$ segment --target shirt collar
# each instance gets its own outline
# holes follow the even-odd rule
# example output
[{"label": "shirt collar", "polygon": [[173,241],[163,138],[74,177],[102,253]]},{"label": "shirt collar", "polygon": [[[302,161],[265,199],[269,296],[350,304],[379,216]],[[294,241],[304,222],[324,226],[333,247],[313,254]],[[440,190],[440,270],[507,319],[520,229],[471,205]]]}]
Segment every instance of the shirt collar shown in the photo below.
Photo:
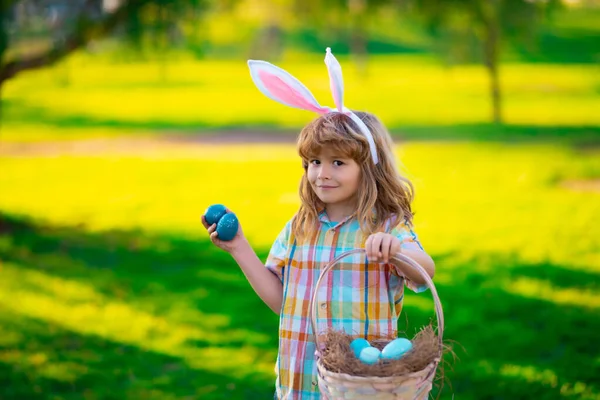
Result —
[{"label": "shirt collar", "polygon": [[[319,222],[329,225],[334,225],[334,224],[329,218],[327,214],[325,209],[324,209],[319,212],[318,218],[319,217]],[[352,214],[348,216],[341,221],[335,223],[335,227],[340,226],[346,223],[355,217],[356,213],[352,213]]]}]

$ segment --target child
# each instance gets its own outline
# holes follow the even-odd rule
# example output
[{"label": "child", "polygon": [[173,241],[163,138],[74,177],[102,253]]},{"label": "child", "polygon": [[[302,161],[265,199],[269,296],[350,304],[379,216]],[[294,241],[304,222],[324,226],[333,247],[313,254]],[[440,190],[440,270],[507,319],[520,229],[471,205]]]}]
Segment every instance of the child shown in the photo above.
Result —
[{"label": "child", "polygon": [[401,252],[417,261],[432,277],[435,269],[432,259],[425,253],[412,229],[411,204],[413,193],[411,184],[398,173],[394,160],[392,138],[378,119],[369,113],[351,111],[343,106],[343,86],[340,66],[327,48],[326,60],[337,110],[320,106],[306,87],[285,71],[263,61],[249,61],[252,76],[256,85],[268,97],[287,105],[318,112],[322,115],[303,128],[298,139],[298,149],[304,170],[300,185],[301,206],[296,215],[288,222],[274,242],[265,266],[258,258],[244,236],[241,227],[231,242],[220,241],[213,225],[209,227],[203,217],[203,222],[214,244],[230,253],[239,265],[255,291],[272,310],[280,315],[279,336],[279,353],[277,363],[276,399],[321,399],[317,385],[314,336],[310,324],[309,304],[321,269],[342,252],[357,248],[366,248],[366,257],[354,256],[326,277],[318,294],[317,308],[330,326],[369,339],[385,337],[395,332],[402,304],[404,283],[417,292],[425,289],[423,280],[418,274],[398,263],[405,276],[396,276],[385,264],[396,261],[390,259],[392,255]]}]

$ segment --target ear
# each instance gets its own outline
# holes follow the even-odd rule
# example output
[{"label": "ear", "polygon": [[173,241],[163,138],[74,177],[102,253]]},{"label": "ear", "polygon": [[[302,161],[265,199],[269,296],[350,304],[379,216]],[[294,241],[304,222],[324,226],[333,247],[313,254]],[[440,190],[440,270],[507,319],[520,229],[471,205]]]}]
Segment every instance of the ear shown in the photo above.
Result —
[{"label": "ear", "polygon": [[250,69],[251,76],[255,84],[261,92],[271,99],[288,106],[316,112],[320,114],[326,113],[330,111],[329,107],[324,107],[319,104],[311,93],[300,81],[284,70],[274,65],[264,61],[256,60],[249,60],[248,65]]},{"label": "ear", "polygon": [[327,46],[326,52],[325,61],[328,71],[330,79],[330,86],[334,101],[337,108],[338,112],[344,112],[343,99],[343,95],[344,89],[342,71],[341,66],[337,60],[333,55],[330,48]]}]

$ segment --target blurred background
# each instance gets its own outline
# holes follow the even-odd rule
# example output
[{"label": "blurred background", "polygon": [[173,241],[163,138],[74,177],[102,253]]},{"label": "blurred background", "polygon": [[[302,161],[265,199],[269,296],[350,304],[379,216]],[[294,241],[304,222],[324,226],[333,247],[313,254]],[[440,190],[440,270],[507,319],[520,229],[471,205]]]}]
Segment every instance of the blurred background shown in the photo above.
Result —
[{"label": "blurred background", "polygon": [[[263,261],[280,229],[299,207],[297,188],[302,169],[293,143],[298,132],[315,115],[278,104],[262,95],[251,82],[246,59],[263,59],[279,65],[304,82],[322,104],[333,106],[324,59],[326,46],[338,57],[344,72],[347,106],[377,114],[392,132],[403,169],[416,186],[415,229],[437,265],[435,281],[445,309],[447,339],[454,342],[455,358],[448,356],[441,399],[600,399],[600,68],[600,5],[597,1],[519,0],[0,0],[0,399],[272,399],[278,318],[257,297],[230,256],[211,245],[199,219],[209,204],[223,203],[238,215],[247,236]],[[407,295],[398,330],[410,337],[435,316],[428,293]]]}]

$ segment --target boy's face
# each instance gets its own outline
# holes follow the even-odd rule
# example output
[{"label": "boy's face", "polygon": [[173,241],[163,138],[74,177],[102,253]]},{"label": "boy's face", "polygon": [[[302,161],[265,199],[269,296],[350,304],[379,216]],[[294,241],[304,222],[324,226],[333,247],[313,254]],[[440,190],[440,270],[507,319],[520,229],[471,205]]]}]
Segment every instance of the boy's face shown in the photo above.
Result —
[{"label": "boy's face", "polygon": [[334,153],[331,150],[323,148],[318,155],[308,160],[307,175],[309,181],[312,188],[320,200],[328,207],[336,206],[334,207],[352,208],[356,207],[357,193],[359,188],[361,171],[359,166],[353,159]]}]

